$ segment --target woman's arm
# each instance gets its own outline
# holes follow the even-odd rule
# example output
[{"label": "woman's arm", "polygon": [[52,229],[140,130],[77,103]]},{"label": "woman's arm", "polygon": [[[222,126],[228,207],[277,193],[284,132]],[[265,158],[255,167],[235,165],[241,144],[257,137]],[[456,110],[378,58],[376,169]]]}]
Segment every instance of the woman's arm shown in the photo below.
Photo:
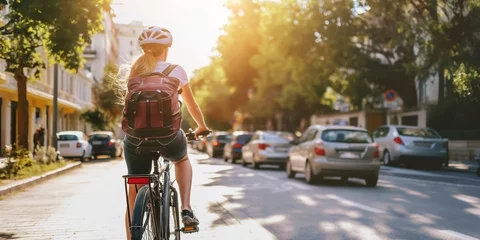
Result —
[{"label": "woman's arm", "polygon": [[198,127],[195,131],[196,135],[201,132],[209,129],[208,128],[207,126],[206,126],[202,112],[196,101],[194,97],[189,83],[186,84],[186,85],[182,87],[182,97],[187,107],[187,109],[190,114],[191,115],[198,126]]}]

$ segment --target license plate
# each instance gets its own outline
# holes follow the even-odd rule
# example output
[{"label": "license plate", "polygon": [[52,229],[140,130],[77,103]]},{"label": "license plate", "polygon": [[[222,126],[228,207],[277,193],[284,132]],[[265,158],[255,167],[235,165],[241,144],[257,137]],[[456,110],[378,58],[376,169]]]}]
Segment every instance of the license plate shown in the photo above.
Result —
[{"label": "license plate", "polygon": [[341,158],[354,159],[360,158],[360,153],[350,152],[342,152],[340,155]]},{"label": "license plate", "polygon": [[102,143],[102,141],[93,141],[93,143],[92,141],[93,145],[101,145]]},{"label": "license plate", "polygon": [[60,144],[60,147],[63,148],[68,148],[69,146],[69,144]]},{"label": "license plate", "polygon": [[274,149],[277,151],[282,152],[286,152],[290,149],[283,147],[278,147]]}]

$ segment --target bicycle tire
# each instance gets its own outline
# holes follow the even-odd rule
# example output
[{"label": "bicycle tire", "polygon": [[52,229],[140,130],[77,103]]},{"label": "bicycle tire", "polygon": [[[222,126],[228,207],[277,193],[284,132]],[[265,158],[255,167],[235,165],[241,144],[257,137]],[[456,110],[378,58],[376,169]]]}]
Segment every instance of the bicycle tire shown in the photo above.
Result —
[{"label": "bicycle tire", "polygon": [[171,195],[170,188],[170,183],[169,174],[165,172],[164,177],[162,196],[161,216],[162,230],[162,240],[169,240],[170,236],[170,228],[169,230],[170,222],[170,199]]},{"label": "bicycle tire", "polygon": [[[180,240],[180,228],[181,230],[180,223],[179,211],[178,202],[178,194],[175,188],[173,187],[171,187],[171,206],[172,208],[171,215],[173,222],[174,236],[175,236],[174,240]],[[169,226],[172,227],[172,225]]]},{"label": "bicycle tire", "polygon": [[[143,239],[144,232],[150,233],[151,237],[146,239],[157,239],[158,233],[157,235],[156,226],[157,222],[154,217],[155,215],[154,210],[154,206],[152,201],[152,197],[148,186],[143,186],[138,192],[136,198],[132,216],[132,220],[131,227],[130,231],[132,240],[139,240]],[[146,231],[144,224],[144,220],[149,221],[152,225],[152,231]],[[144,214],[147,213],[147,216]]]}]

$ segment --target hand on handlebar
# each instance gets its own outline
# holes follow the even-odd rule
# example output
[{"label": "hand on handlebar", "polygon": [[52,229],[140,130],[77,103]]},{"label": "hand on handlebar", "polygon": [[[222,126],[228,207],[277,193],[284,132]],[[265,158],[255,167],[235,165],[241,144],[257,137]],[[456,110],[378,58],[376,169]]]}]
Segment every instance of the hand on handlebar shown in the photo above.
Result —
[{"label": "hand on handlebar", "polygon": [[191,129],[189,129],[188,133],[186,133],[187,140],[198,140],[199,137],[208,136],[212,131],[208,129],[202,129],[198,128],[194,131]]}]

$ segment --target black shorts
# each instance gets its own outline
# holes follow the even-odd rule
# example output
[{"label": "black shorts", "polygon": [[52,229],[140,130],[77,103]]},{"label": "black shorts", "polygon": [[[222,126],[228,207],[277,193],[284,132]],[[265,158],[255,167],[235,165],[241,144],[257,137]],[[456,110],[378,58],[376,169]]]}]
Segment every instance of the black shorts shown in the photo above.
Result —
[{"label": "black shorts", "polygon": [[[125,159],[127,166],[128,170],[128,174],[147,174],[151,173],[152,167],[153,162],[151,157],[145,156],[137,155],[135,151],[136,147],[140,144],[140,140],[126,136],[124,140]],[[181,129],[177,134],[167,139],[156,140],[142,143],[142,146],[164,146],[167,151],[166,155],[163,158],[172,162],[178,161],[184,158],[187,154],[187,143],[186,138],[184,133]]]}]

